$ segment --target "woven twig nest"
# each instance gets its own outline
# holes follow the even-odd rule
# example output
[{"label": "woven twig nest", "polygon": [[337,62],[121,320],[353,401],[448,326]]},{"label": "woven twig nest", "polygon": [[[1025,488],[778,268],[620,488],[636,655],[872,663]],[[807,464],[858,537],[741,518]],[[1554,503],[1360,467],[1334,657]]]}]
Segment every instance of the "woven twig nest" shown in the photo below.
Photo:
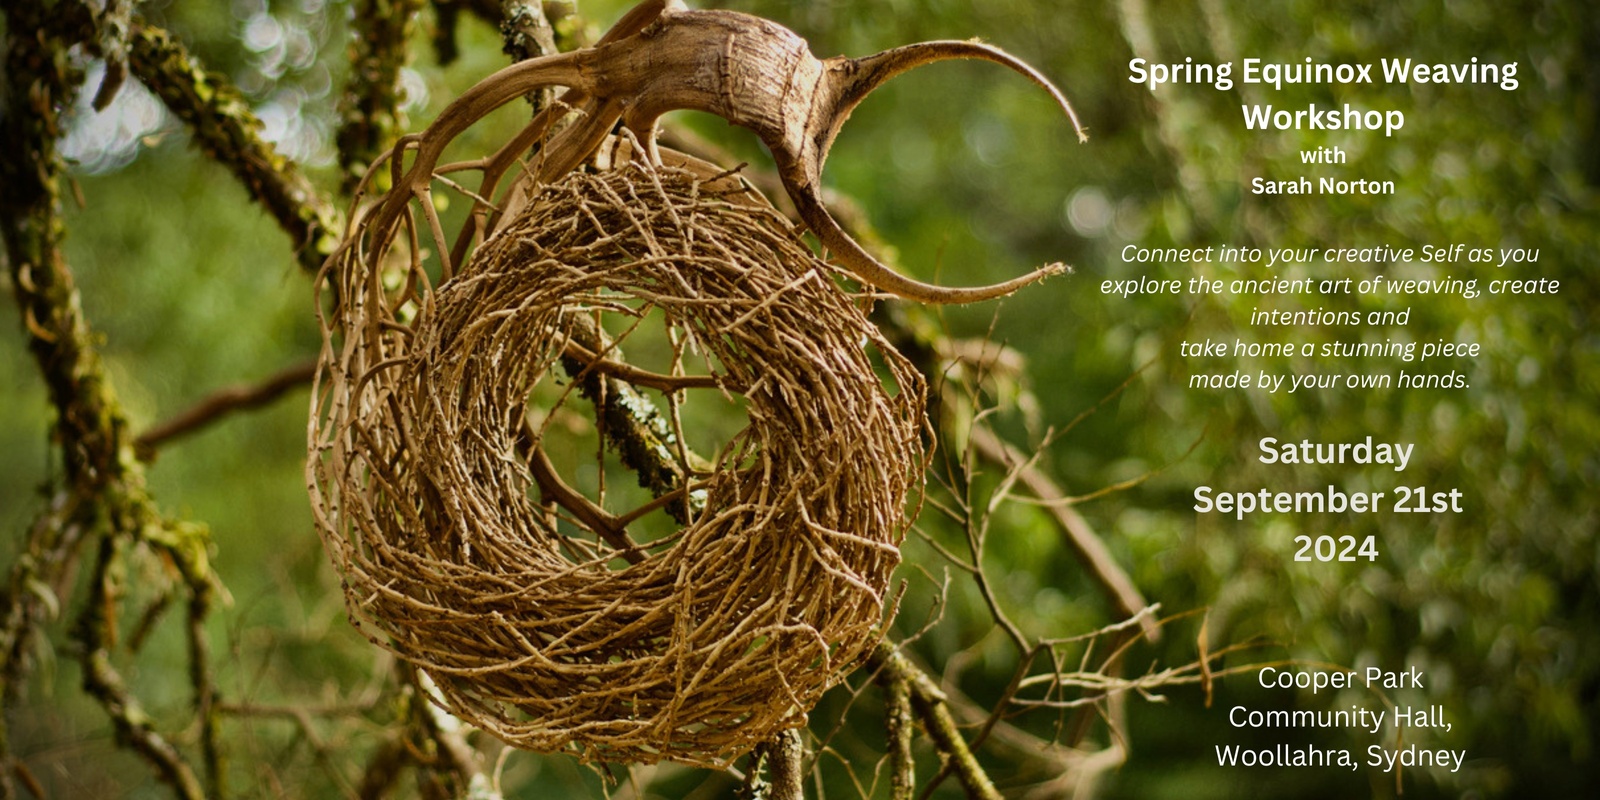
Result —
[{"label": "woven twig nest", "polygon": [[[643,0],[593,47],[525,61],[490,76],[455,99],[424,132],[403,137],[366,172],[344,242],[325,267],[333,308],[321,315],[325,343],[313,403],[308,474],[316,524],[342,578],[350,614],[368,637],[427,671],[448,710],[520,747],[610,760],[721,765],[782,729],[800,725],[819,695],[870,652],[893,605],[887,589],[923,465],[924,390],[919,376],[879,335],[839,277],[917,301],[952,304],[996,297],[1065,268],[1056,263],[993,286],[950,288],[921,283],[881,265],[835,222],[819,195],[822,160],[852,108],[883,82],[921,64],[954,58],[987,60],[1026,74],[1072,116],[1067,100],[1039,73],[1001,50],[974,42],[925,42],[858,59],[816,59],[794,33],[744,13],[686,10],[679,0]],[[843,270],[816,258],[775,210],[734,175],[656,147],[656,120],[674,108],[708,111],[755,132],[772,152],[780,181],[801,219]],[[619,458],[651,491],[625,512],[606,491],[606,459],[584,471],[561,457],[560,420],[583,416],[585,402]],[[457,136],[532,89],[567,86],[563,96],[479,159],[441,163]],[[707,397],[743,410],[749,425],[700,460],[686,447],[683,417]],[[623,361],[621,346],[632,337],[665,356],[654,371]],[[656,539],[635,539],[662,513],[675,518]],[[385,176],[390,188],[368,205],[359,195]],[[636,387],[650,387],[667,410],[657,414]],[[617,436],[616,408],[635,430]],[[628,148],[610,139],[620,123]]]},{"label": "woven twig nest", "polygon": [[[327,339],[311,431],[310,485],[320,531],[342,577],[351,616],[368,637],[428,672],[449,711],[519,747],[607,760],[721,765],[780,730],[800,725],[818,697],[865,657],[880,636],[910,497],[920,483],[924,418],[922,382],[784,220],[731,176],[706,181],[704,171],[630,164],[598,173],[575,172],[533,191],[527,205],[434,290],[418,260],[369,258],[371,250],[415,251],[421,246],[363,241],[360,226],[329,269],[339,297],[324,322]],[[547,450],[563,414],[594,414],[572,388],[600,375],[661,387],[663,402],[676,411],[701,400],[744,408],[749,424],[702,464],[685,455],[681,429],[664,429],[658,456],[676,467],[680,484],[647,506],[681,517],[674,533],[638,546],[623,540],[632,517],[598,503],[557,473]],[[653,326],[671,351],[666,369],[647,374],[618,360],[624,339]]]}]

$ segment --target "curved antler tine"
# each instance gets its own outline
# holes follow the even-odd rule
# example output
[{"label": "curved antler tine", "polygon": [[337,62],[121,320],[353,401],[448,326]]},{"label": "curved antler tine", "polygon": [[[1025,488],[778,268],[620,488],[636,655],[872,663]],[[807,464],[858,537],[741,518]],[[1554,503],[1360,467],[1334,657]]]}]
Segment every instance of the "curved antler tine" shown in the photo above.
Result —
[{"label": "curved antler tine", "polygon": [[805,223],[844,267],[863,281],[898,296],[922,302],[943,304],[976,302],[1009,294],[1026,285],[1067,269],[1062,263],[1050,264],[1012,280],[982,287],[940,287],[901,275],[871,256],[836,222],[819,196],[820,172],[834,138],[854,107],[889,79],[920,66],[942,60],[975,59],[1001,64],[1023,75],[1047,91],[1071,121],[1081,142],[1087,138],[1070,102],[1043,74],[1003,50],[975,41],[935,41],[904,46],[859,59],[831,59],[825,63],[824,90],[831,103],[813,123],[808,137],[799,144],[806,152],[774,152],[785,187]]},{"label": "curved antler tine", "polygon": [[595,46],[606,44],[634,35],[666,13],[683,11],[686,7],[683,0],[650,0],[640,3],[625,14],[596,42]]},{"label": "curved antler tine", "polygon": [[981,60],[1002,65],[1024,76],[1048,93],[1069,119],[1080,142],[1086,141],[1088,137],[1070,101],[1047,77],[1030,65],[1000,48],[975,40],[941,40],[907,45],[854,60],[854,74],[844,85],[844,92],[860,94],[848,101],[852,108],[864,96],[888,80],[923,65],[945,60]]},{"label": "curved antler tine", "polygon": [[[529,59],[507,67],[484,79],[455,99],[419,137],[414,161],[402,180],[397,180],[395,188],[400,189],[402,183],[414,184],[410,190],[395,191],[381,203],[373,222],[373,230],[383,232],[391,231],[402,209],[410,200],[418,182],[427,183],[445,147],[460,134],[491,112],[518,97],[547,86],[564,86],[570,89],[561,99],[571,104],[586,102],[593,92],[589,61],[595,57],[593,47]],[[636,35],[666,14],[684,9],[682,0],[647,0],[629,11],[601,38],[600,43],[610,43]],[[529,137],[542,135],[561,113],[553,112],[536,119],[523,133]],[[562,151],[554,161],[573,164],[580,163],[588,154]],[[601,137],[586,135],[580,139],[566,138],[567,151],[586,141],[597,141]],[[491,169],[504,170],[503,151],[491,160]],[[465,240],[458,238],[451,251],[458,254],[462,250]],[[489,183],[498,180],[498,174],[486,175]],[[585,130],[597,124],[591,119],[586,123]]]},{"label": "curved antler tine", "polygon": [[824,158],[835,134],[853,109],[870,93],[892,78],[918,67],[940,61],[953,60],[982,60],[1002,65],[1026,77],[1036,85],[1048,92],[1070,121],[1080,142],[1087,141],[1087,135],[1070,101],[1049,79],[1033,67],[999,48],[977,41],[940,40],[907,45],[857,59],[830,59],[826,80],[830,84],[834,99],[829,135],[819,143],[821,151],[818,155]]},{"label": "curved antler tine", "polygon": [[565,86],[588,91],[590,86],[583,63],[588,55],[587,51],[575,51],[529,59],[505,68],[484,79],[454,100],[421,135],[423,143],[418,152],[418,165],[426,163],[430,171],[445,146],[463,131],[506,103],[535,90],[549,86]]},{"label": "curved antler tine", "polygon": [[413,137],[417,143],[415,160],[382,203],[373,220],[372,229],[385,236],[395,223],[402,207],[410,201],[418,184],[429,181],[444,149],[455,137],[502,105],[535,89],[553,85],[566,86],[588,90],[588,80],[581,64],[585,50],[530,59],[503,69],[484,79],[454,100],[421,135]]},{"label": "curved antler tine", "polygon": [[977,302],[1011,294],[1024,286],[1049,276],[1067,271],[1067,266],[1058,263],[1047,265],[1017,278],[998,284],[975,287],[947,287],[924,283],[898,273],[869,254],[840,226],[822,202],[815,181],[798,182],[792,179],[792,173],[780,165],[780,175],[800,217],[839,263],[858,279],[879,289],[909,300],[933,304],[957,304]]}]

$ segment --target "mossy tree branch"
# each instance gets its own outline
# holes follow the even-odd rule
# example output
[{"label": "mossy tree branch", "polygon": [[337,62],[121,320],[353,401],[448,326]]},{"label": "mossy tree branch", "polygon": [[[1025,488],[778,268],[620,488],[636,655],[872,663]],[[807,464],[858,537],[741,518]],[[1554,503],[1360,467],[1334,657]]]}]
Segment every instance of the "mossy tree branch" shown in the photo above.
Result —
[{"label": "mossy tree branch", "polygon": [[[111,662],[114,634],[112,578],[129,543],[144,542],[161,550],[176,568],[190,594],[190,657],[213,797],[222,794],[220,761],[214,728],[208,721],[213,701],[202,622],[208,607],[210,586],[204,529],[162,520],[147,493],[141,467],[133,457],[127,422],[100,360],[61,246],[66,230],[58,212],[63,166],[56,146],[63,131],[61,113],[75,101],[83,81],[68,50],[86,42],[105,49],[94,13],[82,3],[66,2],[51,8],[30,4],[7,8],[3,107],[27,111],[0,116],[0,225],[12,290],[21,312],[28,346],[37,363],[55,412],[54,433],[60,448],[64,486],[30,531],[27,548],[14,564],[0,609],[0,693],[9,707],[25,672],[25,649],[42,617],[60,604],[53,596],[78,559],[79,544],[98,534],[100,545],[87,599],[77,624],[85,690],[105,708],[121,741],[143,756],[181,797],[203,798],[207,793],[182,754],[155,729]],[[3,722],[0,718],[0,796],[11,796],[11,760]]]},{"label": "mossy tree branch", "polygon": [[[23,319],[29,349],[45,376],[50,399],[57,412],[56,437],[74,447],[63,447],[63,466],[72,484],[96,485],[118,468],[116,454],[101,435],[107,419],[98,388],[104,376],[84,344],[88,338],[74,288],[64,266],[59,247],[65,231],[56,213],[60,184],[60,159],[56,147],[63,128],[60,112],[76,96],[83,76],[68,63],[63,43],[85,42],[94,33],[87,9],[73,5],[77,19],[49,15],[36,8],[7,9],[3,107],[14,111],[0,116],[0,231],[3,237],[11,288]],[[0,631],[0,689],[9,702],[24,671],[23,657],[29,634],[48,604],[43,594],[66,567],[82,530],[66,522],[77,514],[75,498],[59,493],[31,530],[26,550],[14,565],[3,605],[5,626]],[[5,743],[3,720],[0,720],[0,746]]]},{"label": "mossy tree branch", "polygon": [[337,245],[341,226],[333,207],[291,161],[260,136],[261,125],[238,90],[223,76],[206,71],[184,46],[164,30],[135,21],[131,26],[129,54],[133,74],[156,94],[190,129],[194,142],[205,155],[228,169],[290,237],[299,266],[314,275]]},{"label": "mossy tree branch", "polygon": [[114,623],[108,616],[107,609],[117,602],[109,575],[119,570],[118,564],[123,558],[118,537],[101,537],[99,554],[88,596],[78,621],[76,635],[82,647],[83,683],[85,691],[103,706],[111,718],[118,743],[132,749],[153,765],[159,777],[183,800],[201,800],[208,795],[180,750],[156,730],[154,723],[113,665],[108,632],[114,628]]},{"label": "mossy tree branch", "polygon": [[404,99],[399,80],[401,71],[410,59],[409,40],[415,29],[416,18],[423,0],[360,0],[354,9],[351,75],[341,102],[341,122],[336,138],[345,191],[351,193],[376,155],[388,148],[406,124],[402,109]]},{"label": "mossy tree branch", "polygon": [[[879,681],[891,687],[903,686],[908,693],[911,705],[945,764],[940,773],[954,773],[968,796],[977,800],[1000,800],[1000,795],[960,731],[943,693],[932,679],[890,644],[881,643],[867,662],[869,668],[880,673]],[[901,797],[899,783],[891,778],[897,797]],[[929,791],[938,784],[937,780],[929,786]]]},{"label": "mossy tree branch", "polygon": [[293,365],[277,372],[257,384],[229,386],[212,393],[187,410],[144,431],[134,442],[140,460],[147,462],[153,461],[159,449],[174,439],[192,434],[236,412],[265,407],[295,389],[310,385],[317,366],[313,360]]},{"label": "mossy tree branch", "polygon": [[[56,435],[63,444],[63,466],[73,484],[96,484],[118,467],[114,448],[107,445],[100,422],[108,418],[97,388],[104,379],[95,361],[84,353],[86,335],[75,293],[58,248],[65,232],[56,212],[60,181],[60,159],[56,148],[62,125],[60,112],[76,95],[83,77],[67,60],[63,43],[86,42],[94,30],[86,8],[71,5],[75,20],[30,6],[6,9],[6,28],[3,106],[12,112],[0,116],[0,236],[4,242],[10,284],[23,319],[29,349],[45,376],[50,400],[57,410]],[[4,596],[0,598],[0,699],[9,708],[26,676],[29,651],[37,625],[60,605],[54,590],[75,560],[84,531],[76,521],[80,497],[61,491],[30,529],[25,549],[11,566]],[[6,716],[0,713],[0,797],[16,796]]]},{"label": "mossy tree branch", "polygon": [[912,800],[915,784],[915,766],[912,748],[914,729],[914,720],[912,714],[910,680],[903,670],[882,669],[877,672],[876,681],[884,692],[884,721],[890,770],[891,800]]}]

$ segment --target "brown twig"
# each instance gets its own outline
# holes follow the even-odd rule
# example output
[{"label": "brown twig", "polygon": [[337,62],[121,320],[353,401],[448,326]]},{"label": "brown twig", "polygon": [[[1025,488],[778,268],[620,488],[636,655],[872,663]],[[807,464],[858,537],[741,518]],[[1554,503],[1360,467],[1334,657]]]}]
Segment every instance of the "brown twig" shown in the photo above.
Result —
[{"label": "brown twig", "polygon": [[283,369],[257,384],[240,384],[216,391],[185,411],[148,429],[136,438],[134,444],[140,459],[147,462],[153,460],[160,447],[175,439],[197,432],[235,412],[264,407],[296,388],[310,385],[315,375],[317,365],[315,361],[307,361]]},{"label": "brown twig", "polygon": [[637,545],[629,539],[622,521],[567,485],[559,476],[542,448],[533,448],[528,460],[531,473],[540,489],[542,500],[562,506],[581,523],[598,535],[617,550],[618,555],[631,563],[640,563],[644,558]]},{"label": "brown twig", "polygon": [[[1047,475],[1018,450],[1005,442],[984,425],[974,425],[969,434],[969,444],[986,460],[1009,469],[1015,469],[1020,483],[1043,503],[1060,530],[1064,541],[1088,571],[1102,591],[1115,605],[1118,613],[1131,618],[1149,605],[1133,581],[1115,560],[1098,536],[1081,515],[1066,502],[1066,496]],[[1141,627],[1147,640],[1154,642],[1160,639],[1160,627],[1149,615],[1141,617]]]}]

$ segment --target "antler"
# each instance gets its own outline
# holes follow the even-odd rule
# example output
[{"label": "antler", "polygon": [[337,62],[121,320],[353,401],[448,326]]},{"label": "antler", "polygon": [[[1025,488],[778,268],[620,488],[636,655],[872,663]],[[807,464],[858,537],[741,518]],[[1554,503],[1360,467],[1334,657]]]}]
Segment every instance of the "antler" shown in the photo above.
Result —
[{"label": "antler", "polygon": [[[1042,74],[1000,49],[978,42],[940,41],[909,45],[862,58],[817,59],[797,34],[768,20],[733,11],[685,9],[678,0],[651,0],[634,8],[592,48],[525,61],[496,73],[461,95],[424,133],[403,139],[387,156],[396,187],[379,208],[371,228],[378,242],[388,242],[408,201],[426,195],[444,145],[490,112],[536,88],[557,85],[570,88],[559,102],[537,115],[519,135],[487,159],[444,169],[480,168],[484,175],[472,215],[480,224],[463,230],[451,253],[458,262],[469,244],[519,203],[526,186],[514,188],[505,206],[492,214],[488,202],[503,174],[568,111],[577,110],[580,119],[550,139],[529,179],[546,183],[587,160],[620,119],[644,143],[648,157],[660,161],[654,145],[657,120],[669,110],[695,110],[711,113],[753,131],[773,153],[781,181],[804,222],[842,266],[863,282],[905,298],[930,303],[966,303],[1006,295],[1025,285],[1066,268],[1053,263],[1014,279],[990,286],[955,288],[926,284],[895,272],[865,251],[834,219],[821,199],[820,174],[832,143],[854,107],[890,78],[922,65],[950,59],[982,59],[1014,69],[1048,91],[1073,124],[1080,141],[1086,138],[1069,101]],[[410,169],[401,174],[405,152],[417,150]],[[366,255],[375,260],[383,256],[381,245]]]}]

